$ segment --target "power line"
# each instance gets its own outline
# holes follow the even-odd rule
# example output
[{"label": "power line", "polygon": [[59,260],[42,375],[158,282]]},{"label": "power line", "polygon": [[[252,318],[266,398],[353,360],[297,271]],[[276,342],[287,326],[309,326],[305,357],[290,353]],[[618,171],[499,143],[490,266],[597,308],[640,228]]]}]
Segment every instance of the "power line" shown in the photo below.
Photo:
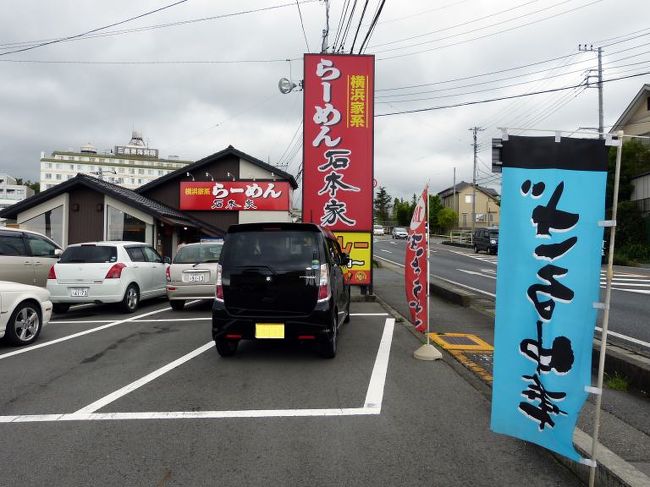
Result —
[{"label": "power line", "polygon": [[[394,91],[429,86],[452,83],[457,81],[461,81],[513,71],[548,63],[559,60],[575,57],[576,53],[574,53],[542,60],[527,64],[479,74],[461,77],[440,81],[423,83],[403,86],[390,88],[377,89],[376,92]],[[643,43],[629,48],[609,53],[609,55],[613,55],[632,50],[649,45],[650,43]],[[517,77],[544,72],[547,70],[541,70],[518,75]],[[609,62],[616,62],[647,53],[645,52],[633,56],[617,59]],[[582,64],[591,60],[585,59],[568,65],[573,65]]]},{"label": "power line", "polygon": [[304,26],[303,19],[300,7],[298,0],[296,0],[296,4],[298,11],[301,25],[307,49],[307,53],[311,51],[309,47],[307,37]]},{"label": "power line", "polygon": [[381,3],[379,4],[374,17],[371,23],[365,38],[361,44],[359,49],[358,54],[362,54],[367,47],[368,43],[377,24],[379,18],[383,9],[386,0],[381,0]]},{"label": "power line", "polygon": [[[63,38],[45,39],[30,41],[25,41],[0,44],[0,49],[21,46],[32,46],[39,43],[52,41],[65,42],[83,40],[101,37],[108,37],[122,35],[137,32],[141,32],[196,23],[222,19],[232,17],[289,7],[293,7],[295,3],[291,2],[282,4],[259,8],[233,12],[231,13],[172,22],[141,27],[104,32],[99,32],[69,39]],[[313,3],[319,0],[300,0],[301,4]]]},{"label": "power line", "polygon": [[350,14],[347,21],[346,26],[342,34],[340,43],[338,51],[344,50],[345,45],[349,32],[354,13],[356,9],[357,1],[358,0],[354,0]]},{"label": "power line", "polygon": [[[451,108],[480,104],[510,99],[532,96],[540,94],[557,92],[577,88],[583,84],[576,85],[551,89],[528,93],[491,98],[492,99],[477,100],[441,106],[436,106],[423,108],[376,114],[375,117],[380,117],[404,114],[416,113]],[[650,70],[645,72],[639,73],[631,75],[603,80],[603,83],[622,80],[650,74]]]},{"label": "power line", "polygon": [[83,37],[93,33],[133,21],[173,7],[179,5],[188,1],[189,0],[180,0],[173,3],[138,15],[127,19],[93,29],[82,33],[40,43],[36,45],[13,50],[2,53],[0,53],[0,56],[22,52],[61,42]]},{"label": "power line", "polygon": [[345,22],[345,18],[347,14],[347,11],[349,7],[349,0],[345,0],[345,2],[341,10],[341,14],[337,28],[337,30],[334,41],[332,45],[332,52],[337,52],[337,44],[341,34],[343,30],[343,26]]},{"label": "power line", "polygon": [[383,61],[385,60],[401,58],[433,51],[468,43],[477,40],[505,33],[554,18],[563,15],[582,9],[602,1],[603,0],[594,0],[586,4],[549,16],[495,32],[445,45],[413,52],[380,58],[376,61]]},{"label": "power line", "polygon": [[354,47],[356,43],[357,37],[362,24],[369,1],[370,0],[366,0],[365,2],[357,28],[355,34],[350,50],[351,54],[354,51]]},{"label": "power line", "polygon": [[377,23],[384,24],[403,20],[414,17],[418,17],[426,13],[443,10],[449,8],[456,6],[463,3],[465,3],[469,0],[461,0],[454,3],[449,4],[434,8],[421,11],[417,13],[402,17],[398,18],[384,20]]},{"label": "power line", "polygon": [[[531,0],[522,4],[481,17],[469,20],[447,27],[412,36],[387,42],[373,45],[372,47],[375,48],[393,44],[428,36],[429,35],[454,29],[457,27],[464,26],[477,22],[515,10],[516,10],[532,3],[535,3],[539,0]],[[560,3],[566,3],[572,0],[565,0]],[[375,51],[378,52],[388,52],[386,51]],[[550,8],[557,6],[555,5],[547,8]],[[402,46],[405,47],[412,47],[410,46]],[[493,25],[499,25],[498,23]]]}]

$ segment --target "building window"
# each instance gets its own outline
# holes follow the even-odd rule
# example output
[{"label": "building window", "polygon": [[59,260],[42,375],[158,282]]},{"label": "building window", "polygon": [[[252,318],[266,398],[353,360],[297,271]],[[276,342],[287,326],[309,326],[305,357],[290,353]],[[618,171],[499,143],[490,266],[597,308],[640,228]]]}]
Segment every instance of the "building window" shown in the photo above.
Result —
[{"label": "building window", "polygon": [[20,223],[20,228],[37,232],[47,236],[60,245],[62,245],[63,239],[63,206],[59,206],[55,208],[39,215],[24,222]]},{"label": "building window", "polygon": [[472,196],[470,193],[469,195],[465,195],[464,200],[466,204],[471,204],[472,202]]},{"label": "building window", "polygon": [[62,179],[62,175],[60,174],[56,174],[55,177],[56,180],[60,180]]},{"label": "building window", "polygon": [[74,160],[74,157],[73,156],[69,156],[68,155],[67,160]]},{"label": "building window", "polygon": [[462,216],[462,224],[463,226],[467,226],[467,213],[463,213]]},{"label": "building window", "polygon": [[59,163],[56,164],[56,169],[61,169],[62,167],[63,166]]},{"label": "building window", "polygon": [[131,215],[107,205],[107,240],[118,241],[131,241],[146,242],[146,223]]},{"label": "building window", "polygon": [[50,179],[52,178],[52,174],[50,173],[45,173],[44,178],[45,179]]}]

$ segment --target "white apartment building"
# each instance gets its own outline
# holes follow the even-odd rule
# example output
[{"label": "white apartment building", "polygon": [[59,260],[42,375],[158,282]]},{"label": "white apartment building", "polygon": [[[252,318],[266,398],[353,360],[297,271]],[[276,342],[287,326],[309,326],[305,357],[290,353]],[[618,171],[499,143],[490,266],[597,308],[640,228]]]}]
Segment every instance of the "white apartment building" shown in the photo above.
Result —
[{"label": "white apartment building", "polygon": [[6,174],[0,174],[0,209],[6,208],[33,195],[35,190],[23,185],[18,185],[16,179]]},{"label": "white apartment building", "polygon": [[95,147],[90,144],[81,147],[79,152],[67,151],[55,151],[48,157],[41,152],[40,167],[40,187],[41,191],[48,189],[81,173],[91,175],[129,189],[134,189],[168,173],[183,167],[193,162],[188,160],[181,160],[176,156],[169,156],[165,159],[159,157],[159,150],[148,148],[139,132],[134,131],[128,144],[115,146],[113,150],[99,153]]}]

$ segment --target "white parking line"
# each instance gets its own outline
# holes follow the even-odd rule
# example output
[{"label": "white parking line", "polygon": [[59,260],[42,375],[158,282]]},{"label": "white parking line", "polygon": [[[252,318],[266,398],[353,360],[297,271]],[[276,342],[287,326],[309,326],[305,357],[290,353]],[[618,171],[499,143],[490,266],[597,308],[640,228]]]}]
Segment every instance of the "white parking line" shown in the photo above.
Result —
[{"label": "white parking line", "polygon": [[137,389],[179,366],[215,346],[215,342],[211,341],[185,355],[120,389],[88,405],[74,413],[74,415],[92,413],[113,402],[125,395]]},{"label": "white parking line", "polygon": [[350,313],[350,316],[388,316],[388,313]]},{"label": "white parking line", "polygon": [[92,412],[136,389],[203,352],[206,347],[211,348],[214,342],[210,342],[156,371],[73,413],[0,416],[0,423],[56,422],[61,421],[83,421],[176,419],[217,419],[240,418],[311,417],[347,416],[364,415],[380,415],[395,320],[387,317],[384,327],[380,344],[371,375],[364,406],[359,408],[290,409],[268,410],[201,411],[141,412],[128,412],[98,413]]},{"label": "white parking line", "polygon": [[380,250],[387,253],[391,253],[393,252],[385,249],[378,249]]},{"label": "white parking line", "polygon": [[395,318],[387,318],[379,348],[373,369],[364,404],[364,408],[381,410],[385,383],[392,340],[395,321]]},{"label": "white parking line", "polygon": [[86,320],[74,321],[70,320],[72,321],[50,321],[49,324],[86,324],[107,323],[111,323],[115,320]]},{"label": "white parking line", "polygon": [[156,310],[126,319],[112,322],[98,327],[86,330],[53,340],[26,347],[0,355],[0,360],[13,356],[18,355],[59,343],[92,333],[106,329],[128,322],[136,321],[136,319],[166,311],[171,309],[169,306],[161,309]]}]

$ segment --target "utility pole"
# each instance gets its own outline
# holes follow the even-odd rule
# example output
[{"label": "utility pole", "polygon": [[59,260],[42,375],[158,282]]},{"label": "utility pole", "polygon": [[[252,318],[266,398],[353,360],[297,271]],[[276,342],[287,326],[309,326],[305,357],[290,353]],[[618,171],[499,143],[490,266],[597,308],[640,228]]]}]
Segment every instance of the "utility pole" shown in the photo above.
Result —
[{"label": "utility pole", "polygon": [[596,52],[598,65],[597,72],[598,83],[597,81],[598,94],[599,118],[598,130],[600,139],[604,138],[604,121],[603,98],[603,89],[602,66],[602,47],[598,47],[594,49],[593,45],[588,45],[590,46],[580,44],[578,49],[582,52]]},{"label": "utility pole", "polygon": [[322,34],[322,42],[321,53],[326,53],[328,46],[329,21],[329,0],[324,0],[325,5],[326,9],[326,22],[325,29],[323,29]]},{"label": "utility pole", "polygon": [[457,220],[456,225],[458,225],[459,221],[457,200],[456,185],[456,167],[454,167],[453,170],[453,209],[457,214]]},{"label": "utility pole", "polygon": [[472,198],[472,223],[471,227],[472,231],[472,239],[474,234],[475,229],[476,217],[476,186],[477,164],[477,133],[485,129],[478,127],[475,127],[468,129],[473,132],[473,172],[472,185],[473,189]]}]

